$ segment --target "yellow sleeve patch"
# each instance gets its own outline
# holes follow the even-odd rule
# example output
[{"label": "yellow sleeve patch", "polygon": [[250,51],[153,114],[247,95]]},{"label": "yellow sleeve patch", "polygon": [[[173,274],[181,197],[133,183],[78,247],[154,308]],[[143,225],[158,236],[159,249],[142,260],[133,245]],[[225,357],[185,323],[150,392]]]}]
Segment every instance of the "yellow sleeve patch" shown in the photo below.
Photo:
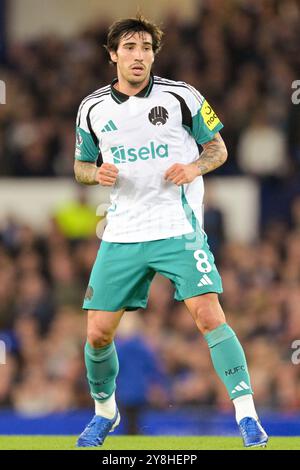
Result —
[{"label": "yellow sleeve patch", "polygon": [[217,116],[212,108],[206,100],[204,100],[204,102],[200,111],[206,125],[211,132],[220,122],[219,118]]}]

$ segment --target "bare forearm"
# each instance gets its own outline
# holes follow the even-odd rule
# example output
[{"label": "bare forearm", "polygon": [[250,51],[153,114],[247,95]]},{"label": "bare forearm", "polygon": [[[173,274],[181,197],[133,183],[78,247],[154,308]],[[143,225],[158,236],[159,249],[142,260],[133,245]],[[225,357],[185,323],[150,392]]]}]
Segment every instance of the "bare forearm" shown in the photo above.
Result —
[{"label": "bare forearm", "polygon": [[224,142],[222,137],[217,133],[213,140],[203,145],[204,149],[200,155],[199,159],[195,162],[200,171],[200,174],[203,175],[207,173],[212,171],[220,166],[226,161],[227,157],[227,150]]},{"label": "bare forearm", "polygon": [[74,166],[74,170],[76,181],[83,184],[90,185],[95,185],[100,183],[96,180],[96,174],[98,169],[96,165],[92,163],[76,160]]}]

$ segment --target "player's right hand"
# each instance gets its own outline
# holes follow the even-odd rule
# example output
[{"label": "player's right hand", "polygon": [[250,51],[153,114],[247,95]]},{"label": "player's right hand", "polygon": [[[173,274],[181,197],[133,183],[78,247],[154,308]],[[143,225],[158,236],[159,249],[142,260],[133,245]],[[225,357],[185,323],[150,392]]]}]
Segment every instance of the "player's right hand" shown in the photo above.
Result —
[{"label": "player's right hand", "polygon": [[118,169],[115,165],[108,163],[103,163],[99,169],[98,167],[98,169],[95,176],[95,180],[99,182],[99,184],[103,185],[104,186],[112,186],[115,184],[119,170]]}]

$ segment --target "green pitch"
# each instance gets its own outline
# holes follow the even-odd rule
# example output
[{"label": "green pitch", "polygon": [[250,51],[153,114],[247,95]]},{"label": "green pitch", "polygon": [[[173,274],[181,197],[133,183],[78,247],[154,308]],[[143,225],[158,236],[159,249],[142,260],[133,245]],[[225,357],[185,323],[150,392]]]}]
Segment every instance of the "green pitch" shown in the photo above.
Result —
[{"label": "green pitch", "polygon": [[[98,448],[92,448],[96,450],[177,450],[240,450],[244,449],[240,438],[204,436],[193,436],[189,437],[167,436],[117,436],[107,438],[104,445]],[[0,436],[0,450],[75,450],[76,436]],[[300,437],[274,437],[270,439],[266,450],[285,450],[300,449]],[[263,451],[263,449],[258,448],[257,450]],[[77,449],[81,451],[87,449]]]}]

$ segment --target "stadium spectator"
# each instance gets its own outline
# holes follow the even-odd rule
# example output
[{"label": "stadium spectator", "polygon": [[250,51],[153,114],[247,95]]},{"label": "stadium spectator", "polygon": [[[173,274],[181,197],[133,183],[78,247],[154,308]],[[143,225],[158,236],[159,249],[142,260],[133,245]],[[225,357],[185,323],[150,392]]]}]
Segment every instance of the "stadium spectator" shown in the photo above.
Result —
[{"label": "stadium spectator", "polygon": [[[0,229],[1,246],[0,253],[0,295],[1,301],[0,324],[0,337],[11,344],[7,367],[1,383],[0,396],[1,406],[13,406],[16,410],[37,415],[46,412],[89,406],[90,402],[81,354],[86,318],[77,305],[79,297],[77,279],[87,277],[100,241],[82,241],[73,252],[76,273],[68,253],[69,241],[60,234],[54,244],[53,227],[49,222],[49,232],[42,236],[14,221],[14,230],[21,235],[26,247],[43,246],[47,255],[42,263],[36,252],[31,258],[23,253],[16,258],[16,248],[3,243],[3,234],[9,230],[11,220]],[[293,411],[299,406],[300,396],[299,392],[300,372],[291,362],[291,344],[300,334],[299,290],[300,274],[300,241],[298,231],[288,231],[283,238],[280,223],[275,230],[269,231],[253,246],[228,241],[221,245],[219,265],[225,288],[221,298],[222,304],[228,313],[229,321],[239,332],[244,344],[250,368],[255,378],[254,389],[258,406]],[[120,346],[125,348],[123,356],[127,361],[127,350],[142,351],[147,355],[160,356],[164,379],[158,387],[151,387],[151,376],[145,376],[142,406],[170,406],[183,405],[212,406],[220,410],[228,410],[226,391],[219,380],[212,374],[205,346],[193,327],[192,320],[184,306],[172,300],[172,284],[158,275],[152,284],[148,308],[143,312],[139,312],[137,324],[133,321],[135,317],[129,318],[130,334],[119,338]],[[34,393],[49,387],[47,401],[42,393],[34,401]],[[60,295],[57,286],[69,285],[64,295]],[[131,387],[128,391],[129,402],[132,398]],[[62,257],[61,264],[57,261],[60,253]],[[63,254],[56,247],[64,247]],[[47,272],[50,281],[44,280]],[[127,312],[128,318],[134,312]]]},{"label": "stadium spectator", "polygon": [[[209,239],[214,243],[225,290],[220,299],[230,324],[237,330],[246,351],[258,406],[292,412],[300,406],[300,371],[291,362],[291,344],[300,334],[300,242],[299,238],[300,210],[299,106],[291,103],[291,82],[298,77],[300,51],[299,40],[300,16],[297,1],[280,2],[273,0],[246,0],[242,2],[227,1],[201,2],[198,15],[188,24],[173,15],[165,20],[166,42],[154,70],[156,74],[190,83],[212,98],[212,106],[221,111],[220,118],[225,124],[223,135],[229,151],[228,163],[218,170],[219,174],[235,175],[250,171],[256,175],[272,175],[271,179],[262,185],[262,229],[254,246],[224,240],[219,208],[209,207],[206,221]],[[0,336],[11,345],[6,367],[1,368],[0,405],[33,415],[49,412],[89,406],[90,400],[81,357],[85,316],[77,311],[83,294],[79,287],[86,284],[99,244],[97,237],[86,238],[87,233],[75,234],[81,240],[73,247],[70,242],[71,236],[52,217],[43,236],[11,216],[0,228]],[[0,175],[14,177],[44,177],[73,176],[73,125],[78,104],[83,96],[109,82],[115,71],[107,68],[103,46],[107,25],[100,23],[70,40],[51,36],[22,43],[9,43],[6,66],[1,66],[1,75],[9,85],[7,104],[0,109]],[[166,389],[145,390],[144,399],[150,404],[211,406],[224,411],[228,406],[225,388],[212,374],[204,343],[191,332],[191,321],[185,309],[172,301],[172,285],[158,276],[152,285],[147,311],[139,313],[138,345],[148,354],[159,355],[166,378]],[[253,155],[253,140],[265,141],[265,134],[269,136],[266,147]],[[256,114],[263,106],[265,117]]]},{"label": "stadium spectator", "polygon": [[[230,0],[220,7],[219,2],[202,1],[197,15],[191,22],[183,22],[178,15],[172,14],[164,20],[167,41],[155,69],[155,74],[179,80],[186,80],[211,98],[212,106],[221,111],[220,120],[225,123],[224,134],[230,157],[227,164],[218,170],[222,174],[238,174],[244,170],[237,158],[237,147],[240,133],[248,128],[258,110],[263,108],[272,121],[272,126],[277,126],[276,138],[280,140],[280,131],[286,130],[291,161],[282,144],[276,163],[278,169],[283,158],[287,175],[295,164],[299,172],[298,140],[299,116],[298,107],[291,103],[291,84],[297,77],[300,56],[298,36],[300,16],[296,0],[280,3],[274,0],[261,2],[244,0],[238,4]],[[1,154],[0,174],[20,176],[71,176],[73,171],[73,125],[79,101],[91,91],[110,81],[115,71],[106,66],[106,53],[103,47],[107,24],[100,23],[84,31],[76,38],[64,39],[51,35],[26,42],[10,42],[7,52],[6,65],[2,67],[2,73],[10,87],[10,97],[0,116]],[[257,136],[263,132],[257,128]],[[266,159],[259,159],[262,164]]]}]

